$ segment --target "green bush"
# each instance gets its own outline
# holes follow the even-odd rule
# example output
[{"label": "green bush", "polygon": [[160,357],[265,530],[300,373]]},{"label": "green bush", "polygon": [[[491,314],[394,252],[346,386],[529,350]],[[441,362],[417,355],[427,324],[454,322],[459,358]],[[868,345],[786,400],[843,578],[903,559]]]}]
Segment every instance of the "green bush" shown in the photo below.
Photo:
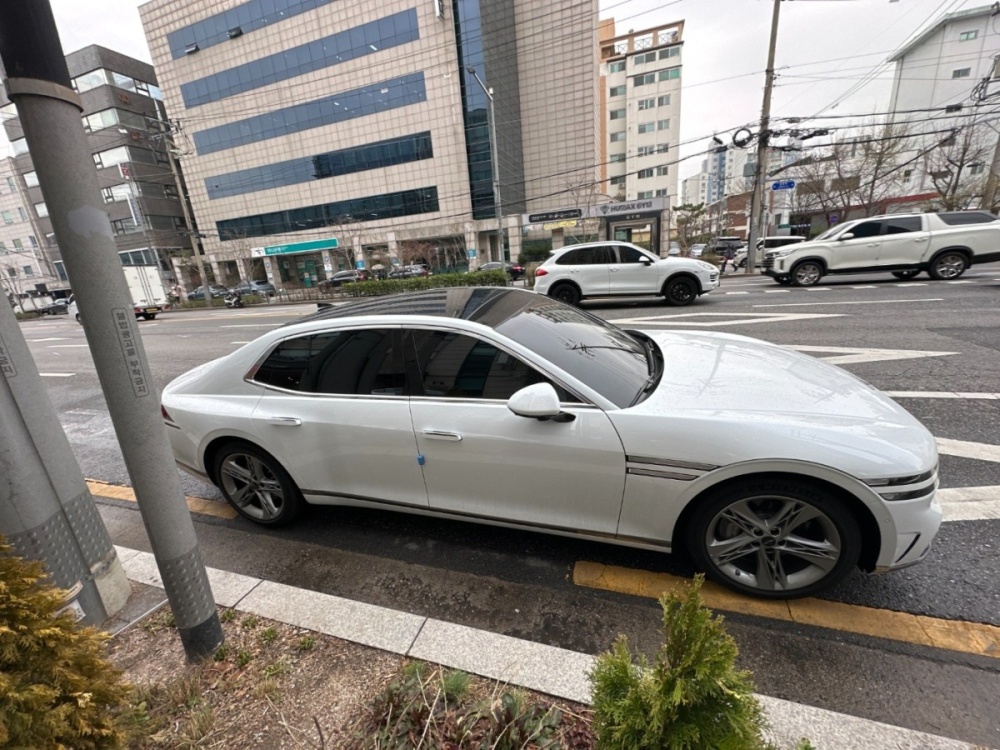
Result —
[{"label": "green bush", "polygon": [[107,637],[92,627],[78,628],[69,613],[55,614],[64,605],[62,592],[45,582],[46,575],[41,564],[12,556],[10,547],[0,539],[0,747],[33,748],[71,748],[75,750],[92,750],[121,747],[125,739],[117,715],[127,704],[129,692],[119,673],[105,658],[103,643]]},{"label": "green bush", "polygon": [[737,646],[724,629],[722,617],[714,616],[704,605],[699,593],[703,579],[699,576],[683,597],[671,593],[662,598],[664,641],[652,665],[641,654],[633,661],[625,636],[619,637],[611,651],[599,656],[590,676],[593,686],[593,728],[600,750],[756,750],[768,747],[761,735],[765,725],[761,706],[754,697],[749,674],[735,669]]},{"label": "green bush", "polygon": [[522,241],[522,247],[519,256],[519,261],[523,264],[534,262],[541,262],[547,259],[552,250],[552,244],[551,239],[527,240]]},{"label": "green bush", "polygon": [[404,279],[390,279],[349,283],[342,286],[342,291],[349,296],[358,297],[383,296],[384,295],[446,287],[487,286],[505,286],[510,282],[506,272],[499,270],[457,274],[446,274]]}]

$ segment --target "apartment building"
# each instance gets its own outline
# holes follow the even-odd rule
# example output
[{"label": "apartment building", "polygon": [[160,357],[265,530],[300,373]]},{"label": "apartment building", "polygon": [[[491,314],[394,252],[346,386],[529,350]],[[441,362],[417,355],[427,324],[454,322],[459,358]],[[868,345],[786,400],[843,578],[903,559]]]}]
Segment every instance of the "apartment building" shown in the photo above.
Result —
[{"label": "apartment building", "polygon": [[139,11],[169,111],[180,124],[185,177],[210,263],[220,277],[246,253],[260,259],[270,281],[286,286],[312,287],[341,268],[380,262],[477,263],[498,254],[498,238],[493,177],[497,169],[500,209],[509,238],[509,257],[517,258],[520,249],[519,214],[562,204],[568,182],[597,180],[600,146],[596,117],[596,0],[530,0],[340,3],[329,0],[251,0],[224,8],[206,0],[152,0]]},{"label": "apartment building", "polygon": [[23,310],[31,310],[41,304],[49,301],[48,288],[56,279],[51,265],[43,255],[38,237],[42,236],[37,218],[25,198],[26,189],[11,157],[0,159],[0,261],[0,288],[9,300]]},{"label": "apartment building", "polygon": [[[80,95],[82,124],[86,131],[122,264],[158,264],[168,280],[174,278],[170,259],[181,256],[190,243],[190,231],[184,221],[179,190],[170,163],[169,145],[163,135],[165,118],[153,68],[149,64],[94,44],[66,56],[66,61],[74,90]],[[11,164],[38,251],[40,272],[50,272],[46,290],[62,297],[69,292],[69,283],[16,108],[4,93],[0,99],[0,116],[14,153]]]}]

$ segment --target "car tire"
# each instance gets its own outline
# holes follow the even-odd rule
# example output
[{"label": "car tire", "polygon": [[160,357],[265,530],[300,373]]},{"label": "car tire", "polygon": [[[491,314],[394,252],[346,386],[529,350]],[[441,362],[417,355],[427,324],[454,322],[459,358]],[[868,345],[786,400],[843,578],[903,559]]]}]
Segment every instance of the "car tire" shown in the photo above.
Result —
[{"label": "car tire", "polygon": [[797,286],[807,287],[815,285],[823,277],[823,268],[819,263],[812,261],[805,261],[793,267],[790,278],[793,284]]},{"label": "car tire", "polygon": [[79,313],[78,312],[75,316],[75,318],[76,322],[82,325],[82,321],[81,317]]},{"label": "car tire", "polygon": [[575,306],[579,304],[581,298],[580,291],[574,285],[567,283],[562,283],[554,286],[549,292],[549,296],[564,303]]},{"label": "car tire", "polygon": [[[857,565],[863,544],[859,522],[836,495],[824,487],[804,480],[760,478],[737,483],[697,501],[699,506],[688,527],[690,553],[696,565],[714,580],[742,593],[769,599],[788,599],[813,595],[838,583]],[[791,520],[774,522],[778,515]]]},{"label": "car tire", "polygon": [[155,320],[156,316],[156,314],[141,314],[141,318],[145,320]]},{"label": "car tire", "polygon": [[921,272],[917,269],[910,269],[902,271],[896,271],[892,272],[893,276],[899,279],[904,280],[910,279],[915,277]]},{"label": "car tire", "polygon": [[667,304],[671,306],[685,306],[690,304],[698,297],[699,289],[697,281],[687,276],[669,280],[665,285],[662,293]]},{"label": "car tire", "polygon": [[947,280],[956,279],[963,275],[969,264],[966,254],[956,251],[946,251],[934,258],[928,270],[929,275],[936,280]]},{"label": "car tire", "polygon": [[291,523],[301,513],[304,503],[300,490],[290,476],[275,458],[266,452],[248,443],[234,442],[223,446],[216,454],[213,467],[213,478],[226,499],[240,515],[260,525],[276,527]]}]

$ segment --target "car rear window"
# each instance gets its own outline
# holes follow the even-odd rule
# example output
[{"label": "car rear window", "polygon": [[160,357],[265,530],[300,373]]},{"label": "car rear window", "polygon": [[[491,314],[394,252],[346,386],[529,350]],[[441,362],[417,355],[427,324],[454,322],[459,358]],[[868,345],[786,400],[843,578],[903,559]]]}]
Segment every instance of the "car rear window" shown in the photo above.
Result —
[{"label": "car rear window", "polygon": [[612,256],[610,248],[603,246],[572,249],[556,259],[556,264],[561,265],[577,265],[608,264],[616,261]]},{"label": "car rear window", "polygon": [[986,212],[966,211],[968,212],[952,212],[940,213],[936,215],[946,224],[951,225],[964,225],[995,222],[996,218],[993,214]]}]

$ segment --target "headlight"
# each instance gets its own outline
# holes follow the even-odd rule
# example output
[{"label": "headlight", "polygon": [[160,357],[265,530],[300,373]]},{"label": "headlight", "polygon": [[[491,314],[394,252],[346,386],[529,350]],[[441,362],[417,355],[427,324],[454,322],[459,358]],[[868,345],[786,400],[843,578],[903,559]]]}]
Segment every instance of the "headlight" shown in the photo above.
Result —
[{"label": "headlight", "polygon": [[784,257],[794,252],[794,248],[790,248],[788,249],[783,249],[770,252],[766,253],[764,257],[770,257],[774,258],[779,257]]},{"label": "headlight", "polygon": [[717,270],[716,266],[703,261],[696,261],[702,269],[708,271],[713,272]]}]

